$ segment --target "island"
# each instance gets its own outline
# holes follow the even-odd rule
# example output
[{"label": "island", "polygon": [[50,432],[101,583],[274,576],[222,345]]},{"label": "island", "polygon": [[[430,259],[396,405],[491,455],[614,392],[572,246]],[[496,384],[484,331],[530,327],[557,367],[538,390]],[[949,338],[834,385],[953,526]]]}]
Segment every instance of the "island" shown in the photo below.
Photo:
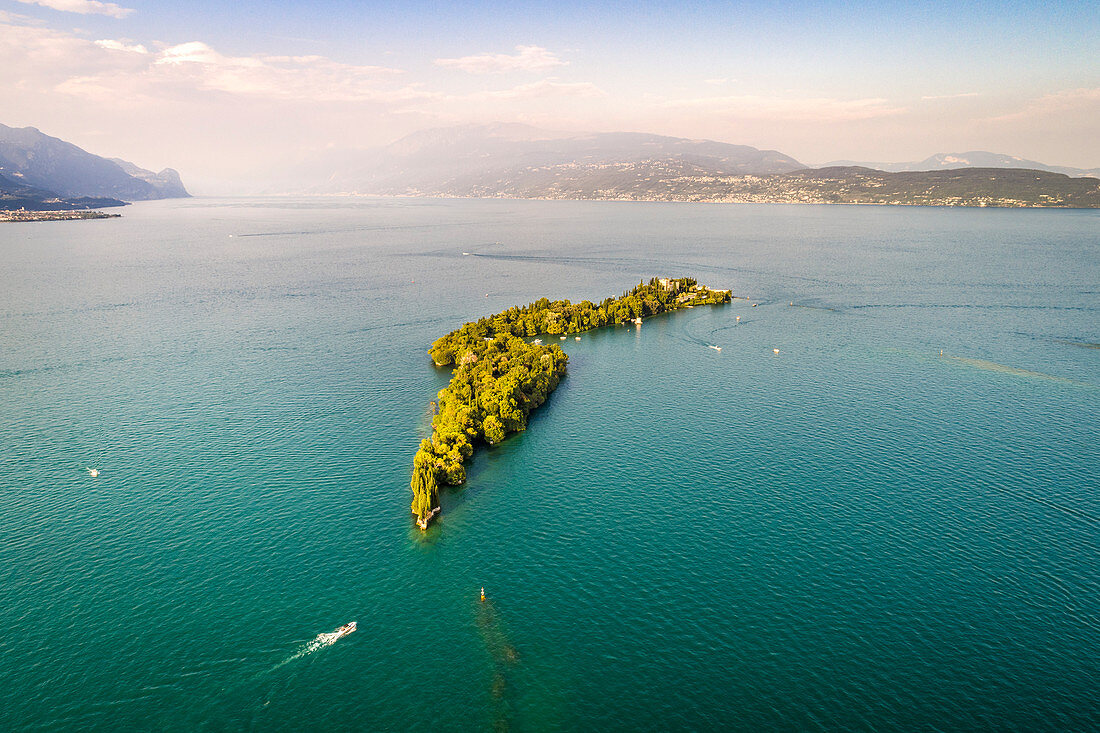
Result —
[{"label": "island", "polygon": [[464,463],[472,456],[475,444],[483,442],[493,445],[502,442],[508,434],[526,429],[528,415],[546,400],[565,374],[568,357],[558,344],[543,344],[540,336],[563,337],[609,325],[622,325],[676,309],[730,302],[731,292],[700,286],[694,278],[653,278],[616,298],[610,297],[597,304],[587,300],[574,304],[567,300],[550,301],[546,298],[468,323],[435,341],[428,352],[437,367],[453,367],[451,383],[437,394],[430,438],[422,440],[413,460],[411,509],[422,531],[440,511],[438,496],[440,486],[464,484],[466,477]]}]

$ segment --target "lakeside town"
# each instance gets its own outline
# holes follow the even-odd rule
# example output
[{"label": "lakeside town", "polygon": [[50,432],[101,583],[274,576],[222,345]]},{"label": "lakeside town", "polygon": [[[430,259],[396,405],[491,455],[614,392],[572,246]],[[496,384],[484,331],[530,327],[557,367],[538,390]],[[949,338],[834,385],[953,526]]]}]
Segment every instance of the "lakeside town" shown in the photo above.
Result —
[{"label": "lakeside town", "polygon": [[83,220],[115,218],[119,218],[121,214],[111,214],[93,210],[30,211],[23,209],[17,210],[0,210],[0,222],[25,222],[48,221]]}]

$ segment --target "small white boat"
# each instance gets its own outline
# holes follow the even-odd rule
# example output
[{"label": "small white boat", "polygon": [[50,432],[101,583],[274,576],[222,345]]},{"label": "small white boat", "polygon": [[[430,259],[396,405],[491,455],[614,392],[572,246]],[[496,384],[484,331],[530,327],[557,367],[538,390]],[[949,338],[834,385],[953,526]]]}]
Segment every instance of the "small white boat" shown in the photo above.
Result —
[{"label": "small white boat", "polygon": [[566,340],[566,336],[562,336],[558,337],[563,341]]},{"label": "small white boat", "polygon": [[720,346],[714,345],[709,345],[709,348],[711,348],[715,350],[720,352],[722,350]]},{"label": "small white boat", "polygon": [[357,629],[357,622],[353,621],[338,628],[334,633],[336,638],[340,638],[356,631]]},{"label": "small white boat", "polygon": [[633,319],[633,323],[636,325],[641,325],[642,323],[642,319],[641,317],[637,317]]},{"label": "small white boat", "polygon": [[90,476],[94,478],[94,477],[98,477],[99,473],[98,469],[94,468],[87,468],[87,470]]},{"label": "small white boat", "polygon": [[540,345],[542,344],[542,340],[540,339],[535,339],[532,343],[535,345]]},{"label": "small white boat", "polygon": [[580,341],[581,339],[581,337],[577,336],[576,338],[575,336],[575,341]]},{"label": "small white boat", "polygon": [[773,350],[774,354],[778,354],[777,355],[781,352],[780,351],[778,348],[774,348]]}]

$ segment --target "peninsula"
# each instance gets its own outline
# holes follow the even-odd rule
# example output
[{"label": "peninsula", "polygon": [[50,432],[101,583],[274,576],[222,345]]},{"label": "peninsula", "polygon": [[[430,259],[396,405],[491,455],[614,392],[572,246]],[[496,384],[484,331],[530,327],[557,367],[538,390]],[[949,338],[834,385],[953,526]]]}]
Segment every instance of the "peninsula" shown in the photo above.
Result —
[{"label": "peninsula", "polygon": [[22,209],[13,211],[0,209],[0,222],[24,222],[47,221],[85,220],[94,219],[117,218],[121,215],[93,210],[61,210],[29,211]]},{"label": "peninsula", "polygon": [[438,367],[455,367],[450,384],[438,393],[431,438],[422,440],[414,457],[411,484],[413,495],[411,510],[422,530],[439,511],[438,493],[440,485],[460,485],[466,481],[464,462],[469,459],[478,440],[497,445],[510,433],[525,430],[529,413],[543,403],[565,375],[568,357],[557,344],[542,344],[541,339],[525,340],[539,335],[565,336],[613,324],[640,323],[641,319],[680,308],[730,302],[729,290],[713,290],[686,278],[654,278],[615,298],[607,298],[600,303],[540,300],[471,322],[435,341],[428,353]]}]

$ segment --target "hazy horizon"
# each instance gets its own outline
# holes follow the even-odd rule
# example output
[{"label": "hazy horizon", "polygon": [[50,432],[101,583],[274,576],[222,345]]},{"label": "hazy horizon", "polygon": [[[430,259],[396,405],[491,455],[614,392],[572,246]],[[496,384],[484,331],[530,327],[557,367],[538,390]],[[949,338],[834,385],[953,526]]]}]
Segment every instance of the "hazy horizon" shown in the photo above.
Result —
[{"label": "hazy horizon", "polygon": [[283,2],[191,3],[185,8],[158,2],[111,3],[94,0],[0,0],[0,58],[7,72],[0,81],[6,103],[0,122],[13,127],[32,126],[104,157],[121,157],[148,169],[175,168],[198,194],[253,189],[281,165],[327,150],[373,148],[422,129],[464,124],[521,123],[564,132],[639,132],[707,139],[780,151],[810,165],[836,160],[912,162],[937,153],[986,150],[1063,166],[1100,168],[1100,70],[1095,39],[1100,36],[1100,12],[1094,4],[1068,2],[1045,6],[940,3],[922,7],[860,3],[809,9],[783,3],[770,5],[613,3],[590,9],[574,3],[465,4],[441,7],[415,1],[396,7],[330,1],[303,6]]}]

